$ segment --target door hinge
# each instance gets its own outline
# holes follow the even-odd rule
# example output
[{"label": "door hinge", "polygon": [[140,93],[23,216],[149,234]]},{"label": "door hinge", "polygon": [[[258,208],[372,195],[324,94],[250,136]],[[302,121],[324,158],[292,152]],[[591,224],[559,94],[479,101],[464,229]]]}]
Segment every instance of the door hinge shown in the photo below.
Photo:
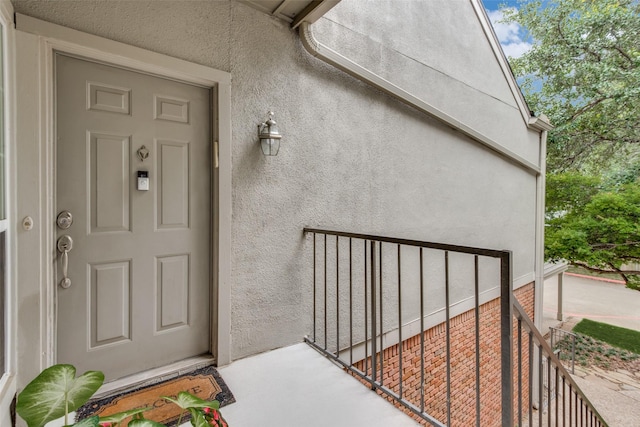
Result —
[{"label": "door hinge", "polygon": [[214,166],[216,169],[219,168],[219,143],[218,141],[214,141]]}]

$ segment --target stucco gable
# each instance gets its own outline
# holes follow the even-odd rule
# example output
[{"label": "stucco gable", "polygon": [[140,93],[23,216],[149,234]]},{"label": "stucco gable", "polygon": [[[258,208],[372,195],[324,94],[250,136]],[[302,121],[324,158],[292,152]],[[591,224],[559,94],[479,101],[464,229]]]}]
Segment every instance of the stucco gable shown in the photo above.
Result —
[{"label": "stucco gable", "polygon": [[529,128],[530,114],[482,6],[477,0],[392,2],[377,0],[370,1],[348,0],[339,3],[313,26],[314,34],[320,42],[452,118],[454,122],[473,129],[511,152],[533,163],[539,163],[539,138]]}]

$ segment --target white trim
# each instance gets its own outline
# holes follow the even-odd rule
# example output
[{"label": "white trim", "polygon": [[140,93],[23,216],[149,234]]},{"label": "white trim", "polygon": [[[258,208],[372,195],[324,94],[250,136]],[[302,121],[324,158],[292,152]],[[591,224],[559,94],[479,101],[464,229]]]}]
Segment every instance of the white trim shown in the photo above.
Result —
[{"label": "white trim", "polygon": [[545,212],[546,208],[545,204],[546,182],[546,151],[547,131],[543,130],[540,134],[539,155],[541,168],[541,172],[536,178],[536,206],[535,229],[535,268],[536,274],[535,283],[534,312],[534,323],[539,330],[542,330],[544,314],[543,312],[544,296],[545,265],[544,252],[545,224]]},{"label": "white trim", "polygon": [[563,262],[555,263],[548,262],[544,264],[544,281],[551,277],[559,275],[563,273],[568,269],[569,265],[567,262]]},{"label": "white trim", "polygon": [[531,117],[530,110],[513,74],[509,64],[488,16],[485,9],[480,0],[469,0],[481,25],[487,39],[492,49],[517,104],[525,125],[529,126],[529,120]]},{"label": "white trim", "polygon": [[[219,247],[212,255],[217,271],[214,289],[218,300],[213,314],[218,316],[216,336],[212,345],[218,364],[230,363],[230,281],[231,261],[230,256],[231,232],[231,77],[229,73],[81,32],[26,16],[16,14],[17,30],[39,35],[40,85],[40,132],[43,136],[39,142],[43,156],[44,194],[41,201],[43,205],[42,218],[51,218],[55,216],[53,201],[54,197],[55,126],[54,109],[54,56],[56,51],[162,77],[211,88],[216,102],[212,126],[216,133],[214,137],[219,143],[219,167],[216,171],[218,187],[213,191],[219,205],[223,207],[215,218],[214,235]],[[53,246],[55,232],[53,221],[42,220],[43,237],[40,249],[41,267],[45,275],[40,285],[42,332],[41,342],[42,368],[55,363],[55,321],[54,317],[55,295],[54,287],[50,285],[53,280],[53,266],[50,260],[50,250]]]},{"label": "white trim", "polygon": [[13,157],[15,142],[15,71],[14,66],[15,60],[13,8],[9,0],[0,0],[0,19],[3,30],[3,54],[4,120],[4,165],[5,209],[6,219],[0,222],[3,231],[7,230],[5,246],[5,316],[4,320],[5,336],[5,363],[6,371],[0,378],[0,425],[10,424],[10,407],[17,388],[17,293],[16,244],[15,229],[9,225],[15,223],[16,190],[14,186],[15,180],[15,171]]},{"label": "white trim", "polygon": [[512,93],[525,124],[530,128],[538,131],[549,130],[553,128],[549,122],[547,117],[543,114],[538,117],[532,117],[530,109],[513,73],[503,49],[491,23],[486,11],[480,0],[470,0],[476,14],[487,39],[491,46],[499,65]]}]

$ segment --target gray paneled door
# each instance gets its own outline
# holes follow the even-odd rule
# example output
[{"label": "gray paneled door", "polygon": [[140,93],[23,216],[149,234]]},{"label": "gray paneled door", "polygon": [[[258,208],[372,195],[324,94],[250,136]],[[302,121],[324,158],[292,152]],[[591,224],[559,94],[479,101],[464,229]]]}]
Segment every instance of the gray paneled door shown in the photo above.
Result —
[{"label": "gray paneled door", "polygon": [[[69,287],[63,288],[65,255],[57,250],[57,362],[75,364],[79,371],[102,370],[110,380],[210,351],[210,277],[211,201],[210,90],[187,84],[57,54],[56,75],[57,150],[56,155],[56,211],[70,211],[74,222],[67,228],[57,227],[57,237],[70,236],[74,243],[67,255]],[[137,189],[139,171],[148,175],[148,190]]]}]

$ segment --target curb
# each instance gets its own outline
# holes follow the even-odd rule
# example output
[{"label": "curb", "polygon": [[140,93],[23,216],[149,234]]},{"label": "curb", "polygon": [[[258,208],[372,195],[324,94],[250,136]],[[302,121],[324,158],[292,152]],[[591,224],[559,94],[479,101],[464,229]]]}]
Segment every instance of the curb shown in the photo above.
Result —
[{"label": "curb", "polygon": [[580,274],[572,273],[565,272],[564,274],[570,276],[572,276],[580,278],[588,279],[600,281],[611,283],[627,285],[625,281],[612,279],[598,277]]}]

